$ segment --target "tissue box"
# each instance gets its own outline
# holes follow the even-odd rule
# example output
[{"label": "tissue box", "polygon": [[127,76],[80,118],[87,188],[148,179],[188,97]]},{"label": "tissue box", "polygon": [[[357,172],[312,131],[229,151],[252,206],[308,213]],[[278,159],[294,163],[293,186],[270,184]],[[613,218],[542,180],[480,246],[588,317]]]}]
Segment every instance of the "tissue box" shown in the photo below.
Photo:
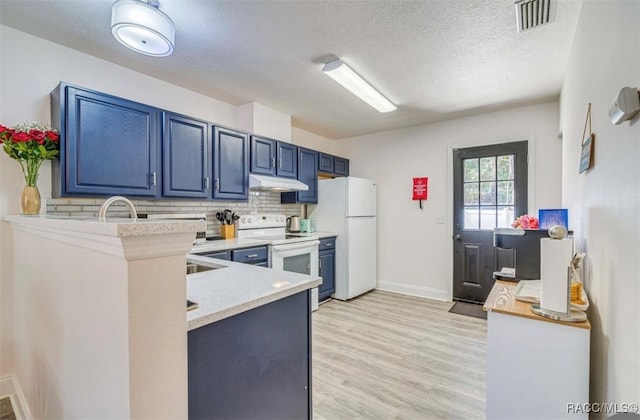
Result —
[{"label": "tissue box", "polygon": [[539,209],[539,230],[546,230],[555,225],[560,225],[568,230],[568,209]]}]

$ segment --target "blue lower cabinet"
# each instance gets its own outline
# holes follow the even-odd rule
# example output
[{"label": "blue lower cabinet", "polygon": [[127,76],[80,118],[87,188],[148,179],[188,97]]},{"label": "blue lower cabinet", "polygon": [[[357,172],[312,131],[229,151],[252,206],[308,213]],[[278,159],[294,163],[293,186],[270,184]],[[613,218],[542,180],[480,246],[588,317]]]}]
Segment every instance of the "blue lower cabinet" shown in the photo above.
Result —
[{"label": "blue lower cabinet", "polygon": [[163,156],[163,188],[162,195],[165,197],[208,198],[210,194],[210,173],[209,158],[211,143],[208,133],[209,123],[166,112],[163,115],[163,130],[162,134]]},{"label": "blue lower cabinet", "polygon": [[317,190],[318,176],[318,152],[313,150],[299,147],[298,150],[298,180],[306,184],[310,188],[306,191],[288,192],[281,194],[281,203],[304,203],[317,204],[318,200]]},{"label": "blue lower cabinet", "polygon": [[152,107],[109,95],[61,83],[51,94],[51,114],[53,127],[59,130],[61,137],[60,159],[53,162],[53,196],[90,196],[121,195],[147,197],[159,197],[160,167],[160,111]]},{"label": "blue lower cabinet", "polygon": [[213,193],[212,197],[215,199],[248,200],[248,192],[249,155],[248,136],[246,133],[215,126],[212,127],[214,148],[213,155]]},{"label": "blue lower cabinet", "polygon": [[231,260],[235,262],[257,265],[262,265],[268,262],[268,250],[267,246],[260,246],[256,247],[239,249],[235,249],[231,251]]},{"label": "blue lower cabinet", "polygon": [[322,278],[322,283],[319,287],[319,293],[318,300],[321,302],[329,298],[335,291],[335,242],[336,238],[334,236],[333,238],[320,239],[319,252],[319,274]]},{"label": "blue lower cabinet", "polygon": [[282,299],[204,326],[188,332],[188,399],[189,419],[311,419],[311,324],[309,298],[309,290]]},{"label": "blue lower cabinet", "polygon": [[211,252],[209,253],[197,254],[205,257],[214,258],[225,260],[231,260],[230,251],[218,251],[216,252]]}]

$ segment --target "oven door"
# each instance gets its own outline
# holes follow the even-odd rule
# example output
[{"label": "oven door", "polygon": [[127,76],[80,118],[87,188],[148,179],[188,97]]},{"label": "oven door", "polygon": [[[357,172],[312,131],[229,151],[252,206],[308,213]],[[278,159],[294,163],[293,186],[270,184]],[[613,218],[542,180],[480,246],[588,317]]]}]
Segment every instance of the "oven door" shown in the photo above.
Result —
[{"label": "oven door", "polygon": [[[299,242],[288,244],[273,245],[271,258],[272,264],[272,268],[275,269],[317,276],[319,275],[319,240]],[[315,311],[318,307],[318,287],[311,290],[311,309]]]}]

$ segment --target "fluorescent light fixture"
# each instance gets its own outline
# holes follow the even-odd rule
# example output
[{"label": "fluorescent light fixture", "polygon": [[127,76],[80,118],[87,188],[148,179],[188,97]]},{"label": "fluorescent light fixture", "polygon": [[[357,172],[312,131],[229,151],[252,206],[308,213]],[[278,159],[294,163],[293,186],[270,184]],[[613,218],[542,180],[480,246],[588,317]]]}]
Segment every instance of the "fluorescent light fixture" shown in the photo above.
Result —
[{"label": "fluorescent light fixture", "polygon": [[122,44],[132,50],[145,55],[159,57],[169,56],[174,52],[175,26],[171,19],[159,9],[159,4],[157,0],[116,0],[112,6],[112,15],[111,26],[113,36]]},{"label": "fluorescent light fixture", "polygon": [[340,59],[326,63],[322,70],[327,75],[355,95],[380,112],[388,112],[396,110],[398,108],[383,96],[368,83],[357,74]]}]

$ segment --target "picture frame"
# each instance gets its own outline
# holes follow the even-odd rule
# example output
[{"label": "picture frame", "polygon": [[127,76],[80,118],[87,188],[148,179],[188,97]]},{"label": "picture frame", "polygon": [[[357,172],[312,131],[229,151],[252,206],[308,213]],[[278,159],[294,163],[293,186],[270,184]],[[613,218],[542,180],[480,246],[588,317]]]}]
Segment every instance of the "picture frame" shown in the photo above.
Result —
[{"label": "picture frame", "polygon": [[589,169],[593,166],[593,152],[594,146],[595,134],[591,133],[582,143],[579,173],[583,173],[585,171]]},{"label": "picture frame", "polygon": [[[595,135],[592,131],[591,126],[591,103],[589,103],[588,106],[582,138],[579,171],[580,174],[584,172],[593,167],[594,163],[594,151]],[[587,132],[587,126],[588,125],[589,129]]]}]

